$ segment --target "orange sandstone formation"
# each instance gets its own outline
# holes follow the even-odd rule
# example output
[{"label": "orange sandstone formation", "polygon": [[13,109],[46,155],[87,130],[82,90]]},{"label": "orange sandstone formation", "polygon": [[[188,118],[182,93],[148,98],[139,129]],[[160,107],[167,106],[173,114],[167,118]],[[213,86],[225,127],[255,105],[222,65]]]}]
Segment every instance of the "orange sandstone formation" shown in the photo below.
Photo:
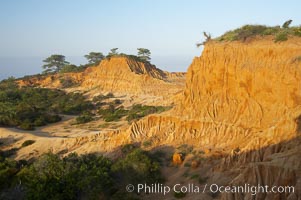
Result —
[{"label": "orange sandstone formation", "polygon": [[62,87],[59,79],[70,79],[78,85],[76,89],[84,91],[93,89],[101,93],[111,92],[123,95],[144,95],[169,97],[169,96],[177,93],[183,90],[185,74],[183,73],[173,73],[165,72],[148,63],[141,62],[128,57],[122,56],[123,57],[118,56],[103,60],[98,66],[88,67],[85,71],[77,73],[68,73],[51,75],[26,79],[21,80],[18,82],[20,86],[35,85],[44,87],[57,88]]}]

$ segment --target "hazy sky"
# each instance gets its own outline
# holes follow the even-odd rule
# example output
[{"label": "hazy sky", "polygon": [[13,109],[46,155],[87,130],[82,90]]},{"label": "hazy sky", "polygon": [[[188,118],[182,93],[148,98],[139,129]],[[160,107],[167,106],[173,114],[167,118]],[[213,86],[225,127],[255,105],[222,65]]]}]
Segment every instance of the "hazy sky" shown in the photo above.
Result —
[{"label": "hazy sky", "polygon": [[278,25],[289,19],[293,19],[293,25],[301,25],[301,0],[276,1],[272,0],[251,0],[247,1],[237,0],[210,0],[204,1],[196,0],[85,0],[0,0],[0,79],[11,75],[18,76],[41,72],[42,59],[52,54],[63,54],[70,61],[76,64],[85,63],[84,55],[91,51],[99,51],[105,54],[112,48],[118,47],[120,52],[131,54],[136,54],[136,49],[140,47],[151,49],[152,55],[152,62],[162,69],[173,71],[186,71],[194,56],[200,56],[201,50],[196,48],[195,43],[203,40],[202,31],[210,32],[215,37],[230,29],[236,28],[245,24],[255,24]]}]

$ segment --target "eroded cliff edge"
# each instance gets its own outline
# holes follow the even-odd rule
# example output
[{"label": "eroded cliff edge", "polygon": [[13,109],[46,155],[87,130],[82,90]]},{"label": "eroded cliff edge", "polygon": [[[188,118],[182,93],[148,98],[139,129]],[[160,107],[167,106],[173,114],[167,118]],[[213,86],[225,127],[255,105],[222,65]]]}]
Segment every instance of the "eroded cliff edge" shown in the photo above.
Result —
[{"label": "eroded cliff edge", "polygon": [[[301,50],[300,46],[301,40],[293,38],[285,43],[275,43],[268,39],[257,40],[249,43],[235,42],[212,42],[206,45],[201,57],[196,57],[188,70],[185,91],[177,107],[169,114],[174,118],[166,116],[153,116],[138,122],[135,126],[139,124],[150,124],[150,121],[159,121],[149,127],[158,125],[162,129],[167,129],[173,121],[175,129],[181,130],[173,132],[175,138],[177,134],[184,134],[184,136],[174,140],[192,142],[207,143],[215,146],[236,145],[247,149],[247,143],[252,142],[258,137],[266,139],[261,141],[261,145],[270,142],[279,142],[296,136],[298,127],[296,120],[301,115],[301,64],[300,60]],[[252,137],[252,141],[244,141],[248,135]],[[170,131],[157,131],[166,134]],[[149,135],[151,131],[146,131]],[[229,141],[232,137],[233,141]]]}]

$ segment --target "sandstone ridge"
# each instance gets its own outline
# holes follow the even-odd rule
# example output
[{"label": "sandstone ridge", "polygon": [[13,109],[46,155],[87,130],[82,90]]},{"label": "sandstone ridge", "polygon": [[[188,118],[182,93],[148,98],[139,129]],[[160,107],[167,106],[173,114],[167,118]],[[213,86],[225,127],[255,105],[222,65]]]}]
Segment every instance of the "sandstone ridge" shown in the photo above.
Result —
[{"label": "sandstone ridge", "polygon": [[[27,79],[22,79],[18,82],[20,86],[26,86],[30,85],[53,88],[59,88],[63,87],[61,80],[64,79],[69,79],[75,84],[74,89],[84,91],[94,89],[98,92],[110,92],[127,95],[141,95],[168,96],[177,93],[183,89],[185,77],[185,73],[170,73],[159,69],[147,62],[138,61],[133,58],[125,56],[119,56],[113,57],[104,60],[97,66],[89,67],[82,72],[74,73],[69,73],[49,75],[38,77],[40,76]],[[160,91],[157,89],[160,88]]]}]

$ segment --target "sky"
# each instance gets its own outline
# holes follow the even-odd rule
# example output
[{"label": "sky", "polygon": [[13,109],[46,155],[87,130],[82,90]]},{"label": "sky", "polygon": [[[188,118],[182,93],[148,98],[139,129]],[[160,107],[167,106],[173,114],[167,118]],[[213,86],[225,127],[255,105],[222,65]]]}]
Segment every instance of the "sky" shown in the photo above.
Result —
[{"label": "sky", "polygon": [[301,25],[301,0],[295,0],[278,1],[272,0],[249,0],[245,1],[239,0],[117,0],[91,0],[87,1],[81,0],[0,0],[0,80],[9,76],[18,77],[42,72],[42,60],[52,54],[61,54],[66,56],[66,60],[76,64],[83,64],[87,62],[83,56],[92,51],[100,52],[107,54],[111,48],[119,48],[119,52],[130,54],[136,54],[139,47],[150,49],[153,64],[162,69],[170,71],[186,71],[195,56],[200,56],[202,48],[196,48],[196,43],[204,40],[202,33],[204,31],[209,32],[214,38],[229,30],[248,24],[282,25],[288,18],[293,20],[292,25]]}]

